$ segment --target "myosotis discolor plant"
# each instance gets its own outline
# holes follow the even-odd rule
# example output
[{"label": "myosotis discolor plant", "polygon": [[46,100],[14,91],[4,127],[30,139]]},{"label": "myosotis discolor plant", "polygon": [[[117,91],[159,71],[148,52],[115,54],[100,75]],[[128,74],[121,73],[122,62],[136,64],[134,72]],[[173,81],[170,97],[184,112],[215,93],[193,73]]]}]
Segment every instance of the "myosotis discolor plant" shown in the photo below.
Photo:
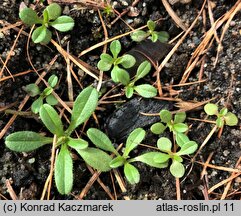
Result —
[{"label": "myosotis discolor plant", "polygon": [[[58,114],[53,107],[48,104],[42,105],[39,112],[40,118],[47,129],[57,138],[56,143],[56,147],[61,147],[56,159],[54,175],[55,177],[55,181],[58,191],[62,194],[67,194],[71,191],[73,183],[73,161],[71,155],[70,149],[76,150],[86,163],[98,170],[103,171],[107,171],[111,169],[109,165],[112,159],[108,154],[101,150],[96,148],[88,147],[88,143],[86,140],[79,138],[72,138],[71,135],[76,128],[87,120],[95,110],[98,102],[98,94],[97,90],[91,87],[87,87],[79,94],[74,103],[70,123],[67,129],[65,130],[62,122]],[[53,137],[47,137],[35,132],[29,131],[21,131],[10,134],[6,138],[5,143],[8,148],[14,151],[21,152],[29,152],[41,147],[44,145],[53,143]]]},{"label": "myosotis discolor plant", "polygon": [[52,3],[45,8],[42,14],[42,17],[39,17],[36,12],[32,9],[27,7],[21,10],[19,14],[20,19],[27,25],[31,26],[35,24],[37,25],[41,25],[34,30],[32,34],[32,39],[34,43],[40,43],[45,44],[49,43],[52,37],[52,33],[49,29],[49,27],[52,27],[61,32],[65,32],[71,30],[74,26],[74,21],[71,17],[67,16],[61,16],[61,7],[56,3]]}]

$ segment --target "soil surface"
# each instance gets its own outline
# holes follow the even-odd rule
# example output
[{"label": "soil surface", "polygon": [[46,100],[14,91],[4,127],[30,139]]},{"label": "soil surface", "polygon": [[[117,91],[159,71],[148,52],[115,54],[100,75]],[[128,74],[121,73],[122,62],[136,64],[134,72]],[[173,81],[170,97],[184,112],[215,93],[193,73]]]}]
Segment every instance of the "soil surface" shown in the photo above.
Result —
[{"label": "soil surface", "polygon": [[[240,127],[241,111],[241,15],[239,11],[231,21],[222,41],[222,49],[215,67],[218,42],[214,37],[213,42],[202,55],[203,61],[199,61],[195,66],[186,83],[198,81],[201,70],[203,72],[202,79],[207,81],[197,84],[173,87],[173,92],[178,94],[171,95],[167,88],[163,88],[165,98],[173,97],[174,101],[169,101],[160,99],[153,99],[143,100],[136,95],[130,100],[125,98],[121,87],[115,88],[110,95],[123,94],[119,97],[106,99],[114,103],[105,103],[98,105],[103,109],[97,109],[96,114],[98,125],[92,117],[86,127],[95,126],[107,132],[116,146],[120,145],[126,138],[132,129],[143,126],[147,132],[147,136],[143,143],[154,147],[158,137],[150,132],[150,125],[159,119],[154,116],[141,116],[140,112],[157,113],[164,107],[177,111],[175,101],[179,100],[187,102],[200,102],[215,98],[213,102],[217,102],[221,107],[225,106],[239,118],[239,125],[232,127],[225,126],[219,139],[216,132],[197,157],[195,163],[191,163],[191,157],[185,157],[184,164],[186,168],[186,174],[180,181],[181,199],[220,199],[224,190],[224,186],[219,187],[207,196],[205,191],[220,182],[230,177],[232,173],[222,169],[207,168],[205,176],[201,180],[202,165],[196,162],[205,162],[211,153],[213,154],[209,163],[215,166],[231,168],[235,168],[237,162],[241,155],[241,132]],[[49,134],[36,116],[18,116],[4,132],[6,126],[13,115],[4,113],[7,106],[11,110],[18,110],[19,106],[26,96],[23,86],[36,81],[39,77],[33,70],[31,63],[41,74],[45,69],[47,73],[45,80],[52,74],[56,74],[60,79],[59,86],[54,90],[64,101],[68,101],[68,91],[66,79],[66,62],[63,57],[53,45],[44,46],[30,41],[28,48],[30,59],[27,54],[27,42],[28,38],[22,31],[12,51],[10,51],[22,26],[24,31],[30,33],[30,28],[23,25],[9,26],[20,21],[18,15],[21,1],[15,0],[0,0],[0,43],[1,69],[10,52],[10,58],[0,80],[0,132],[5,135],[0,139],[0,195],[12,200],[6,185],[6,180],[10,180],[13,189],[19,199],[40,199],[50,169],[51,147],[45,146],[30,153],[15,153],[5,147],[4,138],[10,133],[23,130],[29,130]],[[149,19],[157,20],[157,30],[167,31],[170,35],[170,41],[183,31],[177,27],[160,0],[140,0],[135,6],[131,6],[133,1],[127,0],[117,0],[110,2],[120,14],[123,10],[130,9],[121,19],[112,24],[117,15],[107,16],[103,14],[103,18],[110,38],[130,31],[129,25],[133,28],[142,27]],[[111,173],[101,173],[100,178],[114,195],[113,183],[115,187],[117,200],[127,197],[131,199],[176,199],[176,182],[168,168],[164,169],[152,168],[141,163],[135,163],[141,174],[141,182],[133,186],[128,184],[124,177],[127,192],[123,192],[114,176],[112,181]],[[74,56],[105,39],[100,17],[94,5],[62,4],[63,13],[74,18],[75,26],[72,32],[53,34],[53,39],[59,43],[66,50],[69,45],[69,52]],[[178,84],[194,51],[203,39],[206,31],[211,28],[207,4],[204,11],[191,31],[162,70],[160,78],[163,87],[173,84]],[[75,199],[81,192],[88,182],[92,175],[84,162],[73,151],[74,163],[74,185],[71,195],[61,196],[53,184],[51,192],[51,199]],[[202,107],[198,109],[190,110],[187,114],[190,127],[188,134],[190,138],[201,145],[214,125],[190,119],[195,118],[202,119],[206,117]],[[171,7],[186,25],[190,26],[200,11],[203,1],[197,0],[184,4],[178,2]],[[236,1],[211,1],[213,19],[216,20],[224,15],[235,5]],[[111,199],[96,180],[83,199]],[[79,58],[96,70],[96,66],[103,48],[99,47]],[[240,176],[233,180],[226,199],[240,199],[241,185]],[[82,71],[75,65],[71,65],[79,81],[84,87],[97,82]],[[130,36],[125,36],[120,38],[123,53],[130,51],[137,43],[132,42]],[[109,73],[106,73],[102,87],[104,94],[115,85],[110,81]],[[73,78],[74,98],[78,95],[81,89],[77,82]],[[133,156],[152,149],[141,146],[133,152]],[[22,111],[29,111],[34,98],[29,98]],[[12,78],[5,79],[11,72],[13,76],[25,71],[31,71]],[[150,75],[145,80],[151,83],[155,82],[156,78]],[[54,57],[58,58],[49,69],[49,64]],[[223,28],[219,28],[217,34],[220,39]],[[29,6],[31,1],[25,0],[24,3]],[[44,89],[44,83],[40,82],[39,86]],[[118,171],[123,176],[123,168]],[[41,11],[41,5],[35,9]],[[6,28],[3,32],[1,28]]]}]

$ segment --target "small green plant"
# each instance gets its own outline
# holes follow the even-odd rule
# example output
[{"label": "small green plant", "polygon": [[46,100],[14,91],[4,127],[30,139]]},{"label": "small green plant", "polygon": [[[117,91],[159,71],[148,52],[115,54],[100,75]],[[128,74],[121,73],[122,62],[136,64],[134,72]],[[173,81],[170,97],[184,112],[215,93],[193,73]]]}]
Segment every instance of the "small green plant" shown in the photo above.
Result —
[{"label": "small green plant", "polygon": [[211,115],[215,115],[217,116],[216,123],[217,127],[220,128],[224,126],[224,125],[233,126],[237,125],[238,123],[238,119],[236,115],[231,112],[228,112],[228,109],[225,107],[218,111],[218,107],[217,105],[212,103],[209,103],[204,106],[204,110],[206,113],[207,114],[213,116]]},{"label": "small green plant", "polygon": [[[100,59],[100,60],[97,65],[98,69],[104,71],[108,71],[112,68],[111,73],[111,77],[114,82],[119,82],[121,77],[122,78],[125,77],[126,79],[130,79],[129,74],[126,70],[124,70],[130,68],[135,65],[136,61],[134,57],[133,56],[128,54],[124,54],[123,56],[118,57],[119,54],[121,50],[121,43],[117,40],[115,40],[111,42],[110,46],[110,50],[112,54],[112,56],[108,54],[105,53],[101,54]],[[120,65],[125,68],[125,69],[119,67]]]},{"label": "small green plant", "polygon": [[166,110],[161,110],[159,114],[160,114],[160,116],[161,122],[158,122],[152,125],[151,128],[152,133],[157,134],[157,135],[161,134],[168,128],[174,134],[178,145],[180,146],[189,138],[183,133],[186,132],[188,129],[188,125],[182,122],[184,122],[186,118],[186,113],[184,112],[179,112],[174,115],[174,119],[173,120],[173,116],[170,111]]},{"label": "small green plant", "polygon": [[169,34],[167,32],[163,31],[158,31],[160,32],[155,31],[156,25],[152,20],[149,20],[147,23],[148,31],[138,30],[132,33],[131,36],[132,40],[138,42],[140,42],[145,39],[149,37],[149,35],[152,41],[152,42],[156,42],[158,40],[163,43],[168,41],[169,37]]},{"label": "small green plant", "polygon": [[119,76],[119,80],[125,87],[125,94],[127,98],[131,98],[133,95],[134,91],[135,91],[140,95],[145,98],[151,98],[156,96],[157,94],[157,89],[151,85],[149,84],[147,84],[135,85],[136,81],[144,77],[149,73],[151,69],[151,65],[150,62],[146,61],[143,61],[139,66],[137,70],[137,72],[133,80],[130,80],[130,77],[123,73]]},{"label": "small green plant", "polygon": [[42,18],[39,17],[36,12],[32,9],[27,7],[21,10],[19,14],[20,19],[26,24],[30,26],[35,25],[33,24],[38,24],[42,25],[38,27],[33,31],[32,38],[33,42],[36,43],[40,43],[45,44],[49,43],[52,37],[52,32],[48,29],[50,26],[61,32],[65,32],[71,30],[74,26],[74,21],[71,17],[67,16],[61,16],[61,8],[57,3],[53,3],[49,5],[48,5],[43,12],[42,17]]},{"label": "small green plant", "polygon": [[[113,146],[112,142],[110,140],[106,134],[99,130],[94,128],[91,128],[87,131],[87,135],[90,139],[97,147],[110,152],[114,153],[116,156],[109,164],[111,168],[115,168],[119,167],[124,166],[124,173],[129,183],[134,184],[138,183],[140,179],[140,174],[136,167],[130,163],[132,163],[137,161],[141,161],[141,157],[140,159],[130,158],[130,152],[132,151],[141,143],[145,136],[145,132],[142,128],[138,128],[132,131],[130,135],[129,135],[125,144],[125,147],[122,155],[117,152]],[[147,158],[146,156],[143,160],[144,163],[150,164],[155,167],[161,168],[165,167],[164,164],[155,163],[150,155],[149,156],[149,160],[145,159]]]},{"label": "small green plant", "polygon": [[[61,148],[56,158],[54,175],[55,177],[55,181],[58,191],[62,194],[67,194],[71,191],[73,183],[73,161],[71,155],[70,149],[76,150],[86,163],[98,170],[103,171],[107,171],[111,169],[109,165],[112,159],[108,154],[101,150],[93,147],[88,147],[88,143],[86,140],[79,138],[72,138],[71,135],[76,128],[88,119],[97,107],[98,99],[98,94],[97,90],[91,87],[87,87],[79,94],[74,103],[70,123],[67,129],[65,130],[60,117],[53,107],[48,104],[42,105],[39,112],[40,118],[48,130],[57,137],[56,146]],[[30,131],[21,131],[10,134],[6,138],[5,143],[8,148],[14,151],[21,152],[27,152],[32,151],[42,146],[53,142],[53,137],[46,137],[38,133]]]},{"label": "small green plant", "polygon": [[41,92],[39,87],[34,83],[32,83],[28,85],[25,86],[24,89],[31,97],[35,97],[35,96],[39,95],[38,99],[37,99],[32,103],[31,108],[32,112],[36,114],[39,113],[40,108],[43,104],[44,100],[45,99],[48,104],[51,105],[55,105],[59,102],[58,101],[52,94],[53,88],[57,85],[58,81],[58,77],[55,75],[51,75],[48,80],[49,87],[46,88]]},{"label": "small green plant", "polygon": [[112,16],[114,13],[112,6],[110,3],[107,3],[103,9],[103,14],[106,14],[107,17]]},{"label": "small green plant", "polygon": [[164,153],[155,152],[155,155],[153,155],[153,159],[155,163],[167,163],[170,158],[172,161],[170,168],[170,170],[171,174],[175,177],[180,178],[184,175],[185,171],[185,167],[182,165],[183,160],[181,156],[186,155],[192,154],[196,151],[198,146],[196,142],[192,141],[188,141],[183,144],[178,152],[172,152],[172,143],[169,139],[165,137],[162,137],[158,139],[157,143],[158,149]]}]

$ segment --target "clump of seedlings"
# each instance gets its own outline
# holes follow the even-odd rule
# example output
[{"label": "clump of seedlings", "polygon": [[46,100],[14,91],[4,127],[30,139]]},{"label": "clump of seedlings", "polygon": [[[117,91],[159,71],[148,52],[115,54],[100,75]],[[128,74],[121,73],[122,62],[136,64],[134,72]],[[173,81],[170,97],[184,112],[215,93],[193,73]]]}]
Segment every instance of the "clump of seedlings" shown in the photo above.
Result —
[{"label": "clump of seedlings", "polygon": [[73,138],[71,135],[76,128],[87,120],[96,109],[98,101],[98,94],[97,90],[91,87],[87,87],[79,94],[74,103],[70,123],[67,129],[65,130],[60,117],[53,107],[48,104],[42,105],[39,112],[40,118],[45,126],[54,136],[54,137],[47,137],[42,135],[42,134],[30,131],[22,131],[13,133],[7,136],[5,142],[6,146],[10,149],[17,152],[27,152],[32,151],[41,147],[44,145],[53,143],[54,138],[56,136],[56,147],[60,147],[60,151],[56,158],[54,174],[55,178],[55,182],[58,190],[61,194],[67,194],[71,191],[73,183],[73,161],[71,155],[71,149],[76,150],[85,162],[94,168],[101,171],[107,171],[111,169],[109,165],[112,159],[108,154],[101,150],[93,147],[88,147],[88,143],[86,140],[79,138]]},{"label": "clump of seedlings", "polygon": [[32,34],[32,39],[34,43],[40,43],[45,44],[49,43],[52,37],[52,33],[49,29],[49,27],[52,27],[61,32],[66,32],[70,30],[74,27],[74,21],[71,17],[67,16],[61,16],[61,12],[62,12],[61,8],[57,3],[53,3],[49,5],[44,9],[44,10],[41,17],[38,16],[36,12],[32,9],[27,7],[21,10],[19,14],[20,19],[27,25],[32,26],[36,24],[37,25],[41,25],[34,30]]},{"label": "clump of seedlings", "polygon": [[106,134],[99,130],[94,128],[90,128],[87,132],[87,135],[90,139],[97,147],[110,152],[114,153],[116,156],[115,158],[111,160],[109,164],[111,168],[117,168],[123,166],[124,166],[124,174],[129,183],[134,184],[138,183],[140,180],[140,174],[137,168],[133,165],[132,164],[133,162],[140,161],[149,165],[159,168],[163,168],[167,166],[167,164],[163,163],[157,163],[153,161],[153,153],[148,153],[144,156],[139,156],[135,158],[130,158],[130,154],[144,139],[146,134],[145,130],[141,128],[137,128],[131,132],[126,141],[125,146],[123,152],[123,154],[121,154],[115,150],[112,143]]},{"label": "clump of seedlings", "polygon": [[38,95],[40,96],[32,103],[31,108],[32,112],[36,114],[40,112],[39,111],[42,105],[43,105],[44,99],[45,99],[48,104],[51,105],[55,105],[59,102],[58,101],[54,96],[52,93],[58,82],[58,77],[55,75],[51,75],[48,80],[49,87],[46,88],[41,92],[39,87],[34,83],[29,84],[22,88],[32,97],[36,97]]},{"label": "clump of seedlings", "polygon": [[[111,77],[114,82],[120,82],[121,79],[123,81],[125,78],[126,80],[130,79],[129,73],[125,70],[134,66],[136,62],[135,58],[131,55],[127,54],[121,55],[123,56],[118,56],[121,50],[121,43],[117,40],[115,40],[111,42],[110,46],[110,50],[112,54],[112,56],[108,54],[104,53],[101,54],[100,59],[100,60],[97,65],[98,69],[104,71],[109,71],[111,68]],[[121,68],[120,65],[125,68],[125,69]]]},{"label": "clump of seedlings", "polygon": [[167,42],[169,38],[169,34],[167,32],[163,31],[155,31],[156,25],[154,21],[150,20],[147,22],[147,26],[149,30],[145,31],[142,30],[138,30],[134,32],[131,34],[131,38],[133,41],[140,42],[149,37],[153,41],[151,42],[156,42],[158,40],[163,43]]}]

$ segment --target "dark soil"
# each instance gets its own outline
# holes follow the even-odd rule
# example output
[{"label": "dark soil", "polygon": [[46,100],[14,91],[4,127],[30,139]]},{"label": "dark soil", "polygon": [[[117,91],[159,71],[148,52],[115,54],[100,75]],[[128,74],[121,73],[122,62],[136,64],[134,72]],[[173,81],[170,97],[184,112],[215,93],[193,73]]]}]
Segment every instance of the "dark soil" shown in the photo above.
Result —
[{"label": "dark soil", "polygon": [[[203,101],[216,97],[215,102],[219,101],[220,106],[226,106],[241,119],[241,31],[241,12],[235,16],[228,29],[222,42],[223,48],[216,67],[213,66],[217,50],[217,43],[213,43],[206,53],[203,78],[208,80],[201,84],[175,88],[182,91],[175,97],[186,101]],[[0,193],[11,200],[5,184],[7,179],[11,179],[13,189],[21,199],[39,199],[50,169],[51,148],[47,146],[27,154],[9,151],[5,146],[4,139],[10,133],[23,130],[30,130],[38,132],[48,133],[41,123],[37,118],[18,116],[0,141]],[[100,129],[108,132],[113,142],[119,145],[134,127],[144,127],[149,132],[144,143],[154,146],[158,137],[151,134],[149,130],[151,124],[157,120],[156,116],[149,120],[137,118],[139,107],[144,103],[139,101],[137,96],[133,101],[124,103],[120,109],[120,104],[100,105],[105,111],[96,111]],[[97,11],[90,7],[82,9],[79,4],[62,5],[65,13],[73,17],[76,23],[73,31],[58,35],[65,51],[69,40],[70,53],[76,56],[82,51],[104,40],[104,35]],[[138,168],[141,174],[141,180],[139,184],[132,186],[127,184],[127,193],[122,193],[116,181],[117,199],[124,199],[125,195],[132,199],[176,199],[176,192],[175,179],[170,173],[168,169],[155,169],[137,162]],[[203,149],[197,160],[205,162],[212,151],[214,153],[210,163],[219,166],[233,168],[241,155],[241,135],[240,126],[225,127],[219,140],[216,133]],[[172,82],[178,84],[192,53],[202,40],[204,27],[202,17],[198,22],[190,34],[172,57],[161,73],[161,81],[163,86]],[[210,187],[229,177],[231,173],[220,170],[208,168],[206,181],[199,179],[203,166],[196,163],[192,168],[189,157],[184,160],[187,175],[180,181],[182,199],[205,199],[202,190],[205,184]],[[158,30],[169,31],[171,39],[181,32],[175,25],[162,4],[160,0],[142,0],[134,7],[139,13],[134,17],[127,14],[122,18],[134,28],[144,25],[150,19],[156,20],[163,17],[157,26]],[[64,100],[68,100],[67,94],[66,71],[66,62],[53,45],[43,46],[30,42],[29,52],[35,69],[46,68],[53,57],[58,54],[57,60],[48,72],[46,79],[53,73],[60,77],[60,83],[55,92]],[[27,74],[0,82],[0,109],[15,102],[11,109],[17,110],[19,105],[26,95],[22,87],[30,83],[35,82],[38,76],[32,72]],[[80,194],[92,175],[87,168],[84,162],[76,156],[74,167],[74,185],[71,196],[61,196],[53,185],[51,195],[51,199],[74,199],[74,195]],[[12,75],[32,69],[27,57],[26,51],[27,37],[21,33],[7,66]],[[18,13],[21,0],[0,0],[0,28],[6,27],[19,21]],[[204,1],[199,0],[186,4],[176,3],[173,8],[177,14],[186,24],[190,25],[197,15]],[[192,125],[189,134],[190,138],[201,144],[212,129],[212,125],[188,119],[188,124]],[[0,55],[4,62],[19,31],[12,28],[3,32],[0,31]],[[214,1],[213,15],[215,20],[222,16],[234,5],[236,1]],[[84,199],[110,199],[96,181]],[[157,113],[164,106],[168,106],[175,110],[174,103],[154,99],[149,101],[151,109],[139,109],[151,113]],[[120,20],[107,29],[110,38],[130,30],[126,24]],[[98,48],[81,57],[83,61],[96,68],[102,48]],[[73,68],[83,85],[87,86],[96,81],[83,73],[81,70],[74,66]],[[120,38],[123,48],[123,54],[137,45],[131,41],[130,36]],[[119,0],[112,2],[120,13],[130,5],[132,1],[126,0]],[[100,177],[113,194],[112,182],[109,173],[103,173]],[[12,116],[0,111],[0,132]],[[202,109],[188,112],[188,117],[203,119],[205,115]],[[189,78],[188,82],[197,81],[200,65],[197,65]],[[236,190],[240,192],[241,186],[239,177],[232,184],[230,193]],[[224,188],[223,186],[210,195],[210,199],[220,198]],[[34,99],[30,98],[23,110],[28,112]],[[81,90],[74,80],[74,98]],[[140,147],[132,153],[135,154],[148,151],[145,147]],[[105,23],[109,25],[115,18],[104,16]],[[109,82],[104,82],[105,87],[108,91],[113,84]],[[240,199],[239,195],[229,196],[229,199]],[[156,79],[149,75],[148,80],[153,83]],[[207,17],[206,29],[210,28],[210,22]],[[117,88],[114,93],[121,93],[121,88]],[[98,127],[92,119],[90,125]],[[25,32],[29,32],[30,28],[24,27]],[[121,114],[119,109],[128,110]],[[8,72],[4,69],[4,75],[8,76]],[[117,100],[125,100],[125,97],[121,97]],[[55,33],[54,40],[58,41]],[[124,134],[118,133],[120,129]],[[25,5],[30,1],[25,0]],[[121,168],[119,173],[123,174]],[[40,86],[45,87],[41,82]]]}]

